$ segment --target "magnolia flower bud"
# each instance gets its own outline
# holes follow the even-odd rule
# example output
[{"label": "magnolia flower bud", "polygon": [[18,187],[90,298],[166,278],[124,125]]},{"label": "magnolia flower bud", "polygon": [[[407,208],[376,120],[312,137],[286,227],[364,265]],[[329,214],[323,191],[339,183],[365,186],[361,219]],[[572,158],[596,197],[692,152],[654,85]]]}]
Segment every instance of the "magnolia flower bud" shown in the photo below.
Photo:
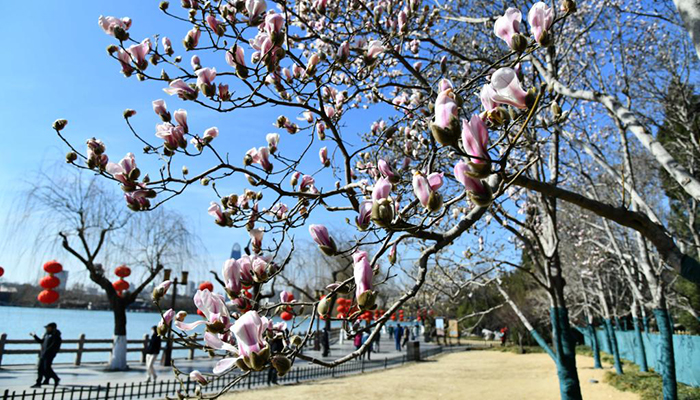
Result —
[{"label": "magnolia flower bud", "polygon": [[159,9],[163,11],[165,11],[167,10],[169,6],[169,2],[167,1],[162,1],[159,5]]},{"label": "magnolia flower bud", "polygon": [[558,103],[555,101],[553,101],[550,106],[550,110],[554,118],[557,119],[561,116],[562,110]]},{"label": "magnolia flower bud", "polygon": [[202,186],[207,186],[209,185],[210,179],[209,177],[205,177],[201,179],[200,182]]},{"label": "magnolia flower bud", "polygon": [[127,119],[135,115],[136,115],[137,112],[134,110],[130,109],[126,109],[123,114],[124,118]]},{"label": "magnolia flower bud", "polygon": [[575,13],[577,10],[577,6],[575,1],[573,0],[564,0],[561,6],[561,10],[566,13]]},{"label": "magnolia flower bud", "polygon": [[392,202],[385,198],[374,202],[372,207],[371,214],[371,220],[377,225],[384,228],[390,226],[393,220],[394,216],[394,208]]},{"label": "magnolia flower bud", "polygon": [[72,163],[77,160],[77,155],[75,152],[71,151],[66,154],[66,162],[68,163]]},{"label": "magnolia flower bud", "polygon": [[330,297],[327,296],[320,300],[318,304],[317,311],[320,316],[327,316],[330,310],[331,304]]},{"label": "magnolia flower bud", "polygon": [[53,124],[53,129],[57,131],[60,131],[64,129],[68,122],[67,120],[63,119],[57,119]]},{"label": "magnolia flower bud", "polygon": [[371,310],[376,308],[376,301],[377,293],[371,290],[367,290],[360,295],[357,299],[358,305],[361,310]]},{"label": "magnolia flower bud", "polygon": [[285,355],[278,354],[272,358],[271,363],[277,372],[278,376],[284,376],[291,368],[292,364],[290,360]]},{"label": "magnolia flower bud", "polygon": [[518,33],[519,34],[514,34],[512,37],[512,49],[517,52],[520,53],[524,52],[528,45],[528,40],[526,39],[528,38],[523,35]]}]

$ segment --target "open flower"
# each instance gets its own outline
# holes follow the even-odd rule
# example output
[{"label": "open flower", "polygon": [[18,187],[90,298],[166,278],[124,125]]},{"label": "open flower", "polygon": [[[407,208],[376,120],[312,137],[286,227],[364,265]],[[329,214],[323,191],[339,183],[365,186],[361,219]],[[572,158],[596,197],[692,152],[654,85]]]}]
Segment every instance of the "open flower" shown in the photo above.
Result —
[{"label": "open flower", "polygon": [[215,15],[211,14],[210,14],[206,17],[206,21],[209,27],[215,32],[217,36],[223,36],[226,30],[226,26],[223,22],[216,19]]},{"label": "open flower", "polygon": [[140,44],[130,46],[127,50],[137,68],[141,70],[145,70],[148,66],[148,61],[146,58],[147,54],[149,53],[151,48],[151,43],[149,38],[143,40]]},{"label": "open flower", "polygon": [[230,220],[223,212],[220,205],[216,202],[213,202],[212,201],[207,213],[215,218],[215,223],[221,226],[228,226]]},{"label": "open flower", "polygon": [[266,9],[266,4],[265,0],[246,0],[245,6],[247,11],[247,14],[249,18],[249,24],[253,25],[257,25],[258,18]]},{"label": "open flower", "polygon": [[232,331],[235,336],[238,347],[238,353],[247,367],[254,370],[262,370],[269,357],[269,347],[264,339],[264,334],[271,326],[271,321],[264,317],[261,317],[256,311],[252,310],[242,315],[232,327]]},{"label": "open flower", "polygon": [[373,309],[375,305],[376,295],[372,290],[373,271],[366,252],[358,250],[353,255],[353,263],[354,265],[353,272],[356,289],[355,295],[360,309],[365,310]]},{"label": "open flower", "polygon": [[336,254],[337,250],[336,246],[333,240],[330,236],[327,229],[324,225],[315,225],[313,224],[309,226],[309,231],[313,239],[317,244],[322,252],[328,256],[332,256]]},{"label": "open flower", "polygon": [[210,97],[216,93],[216,89],[213,82],[216,77],[216,68],[201,68],[194,71],[197,76],[197,86],[200,90],[205,96]]},{"label": "open flower", "polygon": [[386,178],[392,183],[396,183],[399,181],[399,177],[394,171],[390,164],[381,158],[377,163],[378,169],[385,178]]},{"label": "open flower", "polygon": [[172,95],[176,94],[180,98],[184,100],[192,100],[196,99],[198,94],[197,90],[193,88],[181,79],[176,79],[171,81],[168,88],[163,89],[167,94]]},{"label": "open flower", "polygon": [[430,211],[436,211],[442,207],[442,196],[436,191],[443,185],[443,173],[432,173],[427,177],[422,173],[417,171],[413,177],[413,186],[414,192],[420,203]]},{"label": "open flower", "polygon": [[527,109],[530,101],[528,98],[528,93],[522,89],[516,73],[512,68],[504,67],[496,71],[491,78],[491,86],[495,93],[491,97],[492,100],[498,103],[511,105],[511,106],[522,109]]},{"label": "open flower", "polygon": [[261,147],[257,149],[253,148],[248,151],[244,159],[244,164],[249,165],[253,163],[259,164],[266,172],[270,173],[273,168],[273,164],[269,161],[270,151],[267,147]]},{"label": "open flower", "polygon": [[98,19],[98,23],[105,33],[114,37],[122,41],[128,39],[128,35],[126,32],[130,27],[132,22],[129,17],[125,17],[120,19],[115,17],[109,16],[105,17],[101,15]]},{"label": "open flower", "polygon": [[127,153],[126,155],[118,164],[112,163],[107,164],[106,171],[112,175],[117,180],[121,183],[124,191],[129,192],[135,190],[136,186],[135,182],[141,174],[136,166],[135,158],[133,153]]},{"label": "open flower", "polygon": [[266,139],[270,153],[274,154],[277,150],[277,147],[279,143],[280,137],[280,135],[276,133],[270,133],[266,135]]},{"label": "open flower", "polygon": [[541,45],[546,47],[551,44],[551,38],[548,31],[553,22],[554,14],[552,9],[543,2],[539,1],[533,5],[528,14],[528,22],[530,25],[536,41]]},{"label": "open flower", "polygon": [[175,126],[168,122],[156,125],[156,137],[163,139],[166,152],[166,154],[170,155],[179,147],[184,149],[187,145],[184,135],[184,128],[181,126]]},{"label": "open flower", "polygon": [[388,197],[390,193],[392,188],[392,184],[388,179],[384,178],[380,178],[375,184],[372,191],[372,198],[375,202]]},{"label": "open flower", "polygon": [[488,206],[492,200],[492,193],[490,187],[486,185],[479,179],[473,177],[469,164],[463,161],[459,161],[454,168],[454,174],[456,179],[465,186],[465,188],[469,193],[470,199],[476,204],[480,206]]},{"label": "open flower", "polygon": [[504,15],[498,18],[494,24],[494,34],[498,37],[506,42],[511,49],[522,52],[527,45],[527,39],[520,34],[520,24],[522,20],[522,15],[520,11],[512,7],[507,9]]},{"label": "open flower", "polygon": [[489,138],[487,128],[482,119],[477,115],[473,115],[470,121],[463,120],[462,137],[462,142],[464,150],[470,156],[470,162],[472,165],[472,171],[478,174],[477,178],[484,178],[490,174],[490,161],[488,153],[488,142]]},{"label": "open flower", "polygon": [[271,11],[266,15],[264,23],[264,30],[269,36],[272,41],[275,45],[281,45],[284,39],[284,35],[282,34],[282,30],[284,26],[284,19],[282,15],[277,13],[273,10],[269,10]]}]

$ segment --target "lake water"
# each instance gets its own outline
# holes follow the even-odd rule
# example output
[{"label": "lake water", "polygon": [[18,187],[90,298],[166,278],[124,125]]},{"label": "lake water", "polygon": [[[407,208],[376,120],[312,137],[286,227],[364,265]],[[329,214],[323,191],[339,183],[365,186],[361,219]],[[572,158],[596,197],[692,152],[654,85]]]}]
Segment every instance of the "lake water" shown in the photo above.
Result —
[{"label": "lake water", "polygon": [[[20,340],[30,339],[28,332],[35,332],[40,338],[44,331],[44,326],[50,322],[55,322],[61,332],[63,339],[78,339],[81,334],[85,334],[87,339],[111,339],[113,335],[113,315],[111,311],[64,309],[33,308],[0,306],[0,333],[7,333],[7,339]],[[144,335],[150,333],[151,327],[157,324],[160,319],[159,313],[127,312],[127,339],[142,339]],[[38,358],[34,355],[3,355],[2,365],[17,364],[28,364],[35,363]],[[97,353],[83,353],[82,362],[108,362],[110,353],[104,352]],[[58,353],[55,363],[72,363],[75,358],[75,353]],[[308,321],[303,318],[298,318],[294,331],[305,331],[308,326]],[[108,348],[111,344],[86,344],[84,348]],[[137,352],[128,352],[128,360],[140,360],[141,354]],[[11,349],[37,348],[37,345],[9,345]],[[183,357],[187,355],[187,350],[174,351],[174,357]],[[190,315],[185,321],[190,322],[199,317]],[[75,348],[76,344],[65,344],[63,348]],[[340,327],[340,322],[334,322],[333,327]],[[282,321],[278,317],[274,317],[275,322]],[[130,348],[138,345],[130,344]]]}]

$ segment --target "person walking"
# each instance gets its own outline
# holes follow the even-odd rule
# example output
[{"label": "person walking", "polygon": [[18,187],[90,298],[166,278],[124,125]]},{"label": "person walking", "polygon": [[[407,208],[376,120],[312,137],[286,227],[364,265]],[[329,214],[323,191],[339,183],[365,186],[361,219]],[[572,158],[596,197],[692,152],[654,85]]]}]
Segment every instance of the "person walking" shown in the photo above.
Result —
[{"label": "person walking", "polygon": [[403,331],[403,327],[399,324],[398,324],[395,329],[394,335],[396,351],[401,351],[401,342]]},{"label": "person walking", "polygon": [[147,382],[151,382],[151,378],[155,382],[157,377],[154,366],[156,360],[161,348],[161,339],[157,332],[157,326],[152,326],[152,332],[146,350],[146,358]]},{"label": "person walking", "polygon": [[58,352],[59,352],[62,341],[60,332],[57,328],[56,323],[51,322],[45,326],[45,333],[41,339],[34,333],[30,333],[36,342],[41,343],[40,358],[38,368],[38,375],[36,383],[31,388],[37,388],[44,384],[50,384],[50,379],[54,379],[54,386],[58,386],[60,379],[52,368],[52,362]]},{"label": "person walking", "polygon": [[409,342],[411,334],[410,331],[411,330],[410,326],[405,326],[407,327],[403,330],[405,331],[403,336],[402,343],[401,347],[406,347],[408,342]]},{"label": "person walking", "polygon": [[[283,338],[280,334],[270,342],[270,354],[276,354],[281,353],[284,349],[284,345]],[[278,374],[276,368],[268,368],[268,385],[273,385],[271,384],[278,385]]]}]

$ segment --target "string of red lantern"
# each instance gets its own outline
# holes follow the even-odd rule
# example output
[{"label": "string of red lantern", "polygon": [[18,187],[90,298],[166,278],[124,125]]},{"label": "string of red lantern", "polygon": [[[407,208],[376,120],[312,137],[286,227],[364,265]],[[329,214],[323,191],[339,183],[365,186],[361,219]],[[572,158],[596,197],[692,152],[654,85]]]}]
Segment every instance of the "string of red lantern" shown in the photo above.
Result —
[{"label": "string of red lantern", "polygon": [[119,296],[121,297],[123,292],[129,289],[130,284],[122,278],[128,277],[132,273],[129,267],[125,265],[122,265],[115,268],[115,275],[121,278],[111,284]]},{"label": "string of red lantern", "polygon": [[52,260],[45,263],[43,266],[44,271],[48,273],[48,276],[42,277],[39,282],[39,285],[44,289],[37,295],[37,300],[43,304],[51,304],[55,302],[59,299],[59,293],[53,289],[60,285],[60,279],[54,276],[54,274],[60,273],[63,269],[62,265],[56,260]]}]

